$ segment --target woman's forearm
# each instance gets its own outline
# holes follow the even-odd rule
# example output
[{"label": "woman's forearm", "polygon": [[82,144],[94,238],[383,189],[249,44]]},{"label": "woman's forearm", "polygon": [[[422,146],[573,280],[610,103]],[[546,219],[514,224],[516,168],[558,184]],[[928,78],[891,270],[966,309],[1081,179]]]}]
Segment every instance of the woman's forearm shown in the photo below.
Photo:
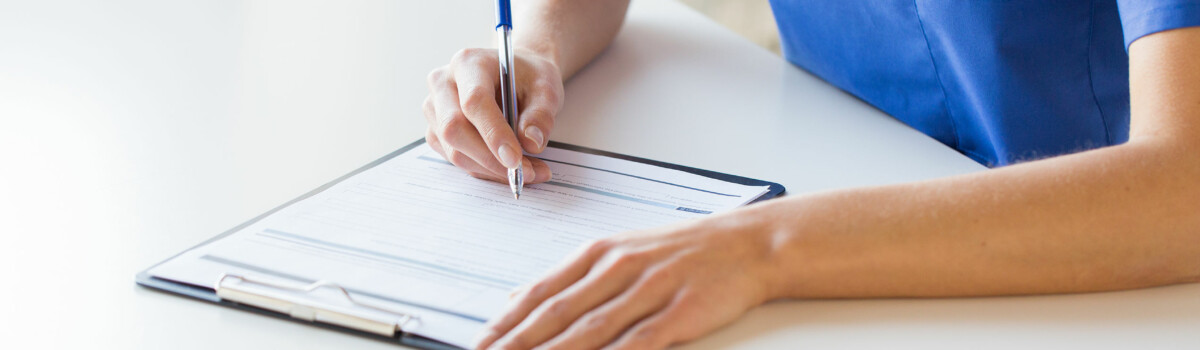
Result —
[{"label": "woman's forearm", "polygon": [[1170,149],[1171,145],[1146,142],[1131,144],[969,175],[911,184],[862,189],[798,197],[753,209],[779,225],[774,236],[779,273],[776,295],[787,297],[924,297],[1075,292],[1123,289],[1193,281],[1200,275],[1200,186],[1200,165],[1193,153]]},{"label": "woman's forearm", "polygon": [[629,0],[533,0],[529,1],[516,1],[517,23],[518,29],[514,31],[516,46],[542,55],[557,64],[564,79],[568,79],[601,52],[614,38],[623,23]]}]

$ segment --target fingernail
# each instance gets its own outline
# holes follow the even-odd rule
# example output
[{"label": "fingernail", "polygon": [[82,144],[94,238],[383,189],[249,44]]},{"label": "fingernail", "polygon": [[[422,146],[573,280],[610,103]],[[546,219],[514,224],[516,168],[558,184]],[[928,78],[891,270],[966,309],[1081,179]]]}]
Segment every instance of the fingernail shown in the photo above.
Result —
[{"label": "fingernail", "polygon": [[520,166],[520,161],[518,157],[516,152],[508,145],[502,145],[499,149],[499,154],[500,160],[503,166],[507,168],[512,169]]},{"label": "fingernail", "polygon": [[536,126],[531,126],[526,129],[525,135],[532,140],[538,145],[539,150],[544,147],[544,133]]}]

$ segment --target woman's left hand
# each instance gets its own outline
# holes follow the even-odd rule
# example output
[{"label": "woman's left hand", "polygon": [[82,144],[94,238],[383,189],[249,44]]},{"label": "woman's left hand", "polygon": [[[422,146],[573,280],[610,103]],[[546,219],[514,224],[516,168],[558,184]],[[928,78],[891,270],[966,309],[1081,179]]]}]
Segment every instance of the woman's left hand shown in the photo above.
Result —
[{"label": "woman's left hand", "polygon": [[735,319],[747,310],[773,298],[771,283],[775,268],[772,263],[772,243],[769,226],[748,217],[746,209],[666,228],[624,233],[596,241],[579,251],[541,281],[515,293],[513,302],[502,316],[492,319],[480,336],[476,348],[515,349],[593,349],[602,347],[616,349],[658,349],[697,338]]}]

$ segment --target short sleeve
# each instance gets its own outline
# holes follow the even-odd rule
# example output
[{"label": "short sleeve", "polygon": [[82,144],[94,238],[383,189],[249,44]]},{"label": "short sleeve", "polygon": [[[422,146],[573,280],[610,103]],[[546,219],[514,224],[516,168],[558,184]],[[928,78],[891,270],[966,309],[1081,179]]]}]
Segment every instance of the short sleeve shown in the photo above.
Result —
[{"label": "short sleeve", "polygon": [[1200,26],[1200,0],[1117,0],[1123,27],[1126,50],[1132,42],[1144,36],[1163,31],[1185,27]]}]

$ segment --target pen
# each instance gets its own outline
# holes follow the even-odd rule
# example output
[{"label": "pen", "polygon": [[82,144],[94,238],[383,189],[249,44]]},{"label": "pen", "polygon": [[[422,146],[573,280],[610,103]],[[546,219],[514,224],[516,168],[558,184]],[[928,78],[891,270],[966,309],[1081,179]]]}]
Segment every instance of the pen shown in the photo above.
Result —
[{"label": "pen", "polygon": [[[511,19],[511,8],[509,0],[497,0],[497,21],[496,30],[498,37],[498,47],[501,93],[501,105],[504,116],[518,138],[520,137],[519,128],[519,117],[517,111],[517,100],[513,67],[513,55],[511,37],[512,24]],[[523,186],[523,173],[519,163],[516,168],[508,169],[508,179],[514,198],[519,199]]]}]

